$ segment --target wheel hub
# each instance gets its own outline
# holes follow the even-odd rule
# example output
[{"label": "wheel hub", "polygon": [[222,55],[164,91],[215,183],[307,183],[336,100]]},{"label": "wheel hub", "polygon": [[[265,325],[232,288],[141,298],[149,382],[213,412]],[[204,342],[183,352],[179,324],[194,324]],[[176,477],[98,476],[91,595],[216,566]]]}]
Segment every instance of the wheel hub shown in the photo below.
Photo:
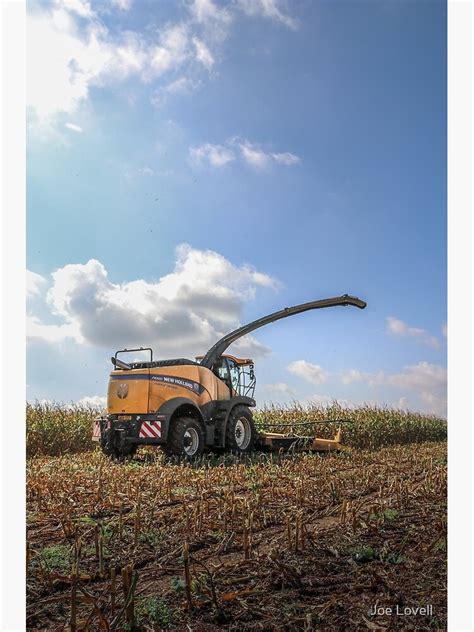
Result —
[{"label": "wheel hub", "polygon": [[183,440],[183,444],[185,453],[189,456],[193,456],[198,451],[199,445],[199,436],[197,430],[193,428],[188,428],[184,434]]},{"label": "wheel hub", "polygon": [[235,440],[237,445],[241,450],[245,450],[248,446],[251,440],[251,427],[249,421],[246,417],[241,417],[237,420],[234,431]]}]

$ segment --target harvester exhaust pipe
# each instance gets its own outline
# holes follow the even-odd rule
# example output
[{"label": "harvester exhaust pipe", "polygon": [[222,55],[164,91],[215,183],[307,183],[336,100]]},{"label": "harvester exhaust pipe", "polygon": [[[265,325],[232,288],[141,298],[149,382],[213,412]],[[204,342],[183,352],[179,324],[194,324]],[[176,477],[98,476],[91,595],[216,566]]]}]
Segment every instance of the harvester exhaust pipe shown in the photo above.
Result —
[{"label": "harvester exhaust pipe", "polygon": [[111,361],[113,365],[117,368],[119,368],[125,370],[131,370],[132,366],[129,364],[115,357],[111,357]]},{"label": "harvester exhaust pipe", "polygon": [[310,310],[315,309],[337,306],[346,306],[350,305],[363,309],[366,307],[366,302],[356,297],[345,294],[341,296],[309,302],[291,307],[287,307],[282,310],[261,318],[239,328],[221,338],[206,354],[200,364],[210,369],[231,344],[241,337],[265,325],[286,317]]}]

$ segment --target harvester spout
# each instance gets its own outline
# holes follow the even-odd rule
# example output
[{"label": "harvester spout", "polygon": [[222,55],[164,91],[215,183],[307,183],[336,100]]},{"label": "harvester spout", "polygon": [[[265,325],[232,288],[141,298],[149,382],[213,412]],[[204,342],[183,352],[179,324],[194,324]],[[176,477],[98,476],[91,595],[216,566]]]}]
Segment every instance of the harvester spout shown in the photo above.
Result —
[{"label": "harvester spout", "polygon": [[219,340],[206,354],[200,364],[210,369],[231,344],[241,337],[263,326],[281,319],[310,310],[336,306],[345,306],[349,305],[364,309],[367,304],[359,298],[347,295],[309,302],[291,307],[287,307],[279,311],[258,319],[231,332]]}]

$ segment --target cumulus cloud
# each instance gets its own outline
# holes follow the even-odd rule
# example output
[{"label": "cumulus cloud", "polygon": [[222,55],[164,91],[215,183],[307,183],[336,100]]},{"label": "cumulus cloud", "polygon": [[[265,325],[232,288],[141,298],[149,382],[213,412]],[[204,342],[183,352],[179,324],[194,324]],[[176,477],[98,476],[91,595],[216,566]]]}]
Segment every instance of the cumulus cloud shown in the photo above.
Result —
[{"label": "cumulus cloud", "polygon": [[420,342],[434,348],[440,348],[440,341],[435,337],[429,334],[425,329],[409,326],[404,322],[394,317],[387,317],[387,330],[390,334],[401,337],[411,337],[415,338]]},{"label": "cumulus cloud", "polygon": [[349,384],[355,382],[362,381],[364,378],[365,374],[359,371],[359,370],[352,369],[348,371],[343,373],[341,378],[343,383],[345,384]]},{"label": "cumulus cloud", "polygon": [[405,366],[401,372],[389,374],[383,371],[375,373],[361,372],[354,369],[342,375],[342,381],[347,384],[353,382],[364,382],[371,386],[390,386],[403,392],[400,401],[406,398],[405,392],[410,392],[416,395],[422,404],[425,411],[431,413],[446,416],[447,408],[447,369],[441,366],[422,361],[414,365]]},{"label": "cumulus cloud", "polygon": [[78,400],[77,404],[85,406],[89,406],[95,408],[102,409],[106,407],[107,400],[106,397],[95,395],[93,396],[86,396]]},{"label": "cumulus cloud", "polygon": [[[178,354],[194,355],[205,351],[224,334],[239,326],[243,307],[246,301],[252,300],[259,288],[275,288],[278,284],[273,278],[247,265],[236,266],[216,252],[193,249],[188,244],[177,247],[177,257],[174,270],[156,281],[137,280],[119,284],[112,282],[105,267],[100,261],[93,259],[84,264],[70,264],[52,273],[53,282],[47,294],[47,300],[53,315],[62,321],[61,325],[45,325],[35,316],[30,317],[30,336],[53,342],[69,337],[89,345],[108,348],[154,346],[161,357]],[[239,341],[238,350],[249,357],[265,354],[269,350],[250,336]]]},{"label": "cumulus cloud", "polygon": [[298,360],[291,363],[287,366],[287,370],[291,373],[299,377],[312,384],[320,384],[326,381],[327,375],[322,368],[318,365],[313,364],[304,360]]},{"label": "cumulus cloud", "polygon": [[[185,20],[164,26],[158,35],[157,42],[134,31],[118,31],[112,34],[88,4],[62,0],[42,11],[31,11],[27,17],[27,105],[34,109],[40,121],[46,121],[58,113],[72,113],[88,98],[92,87],[100,87],[120,82],[135,75],[145,82],[152,81],[193,62],[210,70],[214,62],[210,42],[196,36],[190,22]],[[126,3],[121,2],[121,9],[126,10]],[[78,15],[84,23],[79,24]]]},{"label": "cumulus cloud", "polygon": [[59,325],[53,324],[43,324],[38,317],[28,313],[26,320],[26,324],[27,338],[34,340],[40,340],[51,343],[59,343],[69,339],[81,344],[84,340],[76,323],[68,323]]},{"label": "cumulus cloud", "polygon": [[[158,89],[156,82],[170,74],[185,70],[192,80],[198,80],[200,70],[211,71],[215,65],[222,46],[229,36],[230,26],[237,14],[251,16],[261,16],[278,21],[292,28],[297,24],[276,0],[261,0],[223,6],[211,0],[199,0],[183,3],[182,14],[176,22],[166,24],[158,31],[134,31],[121,28],[108,29],[101,17],[113,10],[123,12],[131,9],[133,0],[112,0],[107,9],[99,3],[95,12],[90,2],[83,0],[57,0],[43,6],[35,4],[28,8],[27,20],[27,106],[33,110],[41,123],[51,124],[58,113],[73,113],[88,100],[92,89],[116,84],[133,76],[145,82],[154,82],[154,88]],[[278,154],[272,160],[278,161],[292,160],[284,154]]]},{"label": "cumulus cloud", "polygon": [[194,162],[200,164],[207,163],[212,166],[220,167],[236,159],[239,157],[242,161],[256,170],[266,170],[274,163],[287,166],[295,165],[301,162],[299,157],[289,152],[279,153],[268,152],[263,149],[257,144],[238,137],[234,137],[229,139],[222,144],[217,144],[205,143],[197,147],[190,148],[189,153]]},{"label": "cumulus cloud", "polygon": [[287,383],[281,382],[264,384],[261,388],[270,393],[278,399],[286,398],[287,399],[293,398],[296,394],[294,390]]},{"label": "cumulus cloud", "polygon": [[26,285],[27,297],[31,297],[39,295],[44,287],[47,285],[47,281],[43,276],[27,269],[26,272]]},{"label": "cumulus cloud", "polygon": [[289,13],[286,5],[287,3],[281,0],[237,0],[237,6],[246,14],[250,16],[258,16],[271,19],[282,24],[292,30],[296,30],[298,27],[298,21],[293,17]]},{"label": "cumulus cloud", "polygon": [[[59,112],[72,113],[88,98],[91,87],[122,80],[134,73],[143,72],[150,54],[137,34],[124,32],[120,36],[112,38],[109,32],[86,3],[59,2],[51,6],[53,10],[33,11],[27,15],[27,106],[32,107],[40,120],[47,120]],[[85,19],[85,26],[81,28],[75,16]]]},{"label": "cumulus cloud", "polygon": [[332,404],[337,401],[341,406],[348,406],[350,405],[348,401],[343,399],[338,399],[332,396],[327,395],[323,394],[313,394],[303,399],[301,403],[304,406],[318,405],[323,406],[328,406]]}]

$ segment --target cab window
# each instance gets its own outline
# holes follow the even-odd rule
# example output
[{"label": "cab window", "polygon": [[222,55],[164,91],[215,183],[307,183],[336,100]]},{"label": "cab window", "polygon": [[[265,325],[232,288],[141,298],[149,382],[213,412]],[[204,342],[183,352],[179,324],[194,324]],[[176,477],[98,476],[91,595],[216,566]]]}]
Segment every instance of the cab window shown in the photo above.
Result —
[{"label": "cab window", "polygon": [[227,383],[229,380],[229,372],[228,367],[225,361],[225,359],[222,359],[221,361],[213,366],[213,371],[218,378],[219,376],[219,378]]},{"label": "cab window", "polygon": [[229,368],[230,378],[233,390],[237,391],[239,390],[240,376],[240,371],[238,366],[235,361],[230,358],[226,358]]}]

